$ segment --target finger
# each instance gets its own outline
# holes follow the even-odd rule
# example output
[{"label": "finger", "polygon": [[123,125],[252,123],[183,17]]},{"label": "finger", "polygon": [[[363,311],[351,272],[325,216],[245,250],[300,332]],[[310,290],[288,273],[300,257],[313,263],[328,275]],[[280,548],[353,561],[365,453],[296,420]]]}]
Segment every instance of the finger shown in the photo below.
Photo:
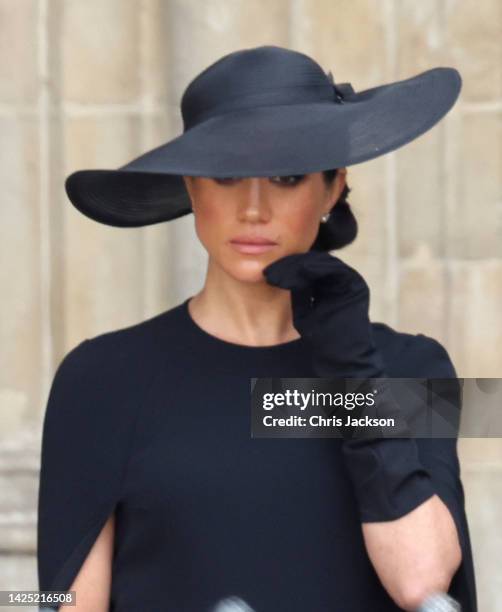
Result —
[{"label": "finger", "polygon": [[303,260],[302,265],[304,269],[304,275],[309,278],[313,288],[313,294],[316,301],[320,299],[341,295],[351,295],[363,297],[369,294],[369,289],[364,279],[359,272],[338,258],[327,253],[318,253],[313,257],[308,257]]},{"label": "finger", "polygon": [[309,286],[312,282],[306,276],[301,264],[303,253],[295,253],[283,257],[273,262],[263,269],[263,273],[267,281],[271,284],[282,288],[291,290],[296,289],[303,289]]},{"label": "finger", "polygon": [[350,281],[354,277],[359,276],[359,273],[353,268],[339,258],[326,252],[312,252],[300,262],[305,271],[305,275],[312,280],[321,280],[329,277],[337,281],[338,285]]}]

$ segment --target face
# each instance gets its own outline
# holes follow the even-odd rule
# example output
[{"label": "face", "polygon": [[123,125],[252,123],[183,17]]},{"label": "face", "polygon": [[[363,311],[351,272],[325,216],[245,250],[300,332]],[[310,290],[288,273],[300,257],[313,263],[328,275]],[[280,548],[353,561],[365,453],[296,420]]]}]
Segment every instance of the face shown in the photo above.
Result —
[{"label": "face", "polygon": [[[210,256],[210,265],[216,264],[237,280],[252,282],[266,282],[261,272],[268,264],[288,254],[308,251],[316,238],[322,216],[330,211],[338,199],[345,185],[346,168],[340,168],[332,185],[327,185],[321,172],[301,175],[270,177],[233,178],[183,177],[190,196],[195,219],[196,233]],[[257,246],[244,243],[252,238],[267,239],[271,244]]]}]

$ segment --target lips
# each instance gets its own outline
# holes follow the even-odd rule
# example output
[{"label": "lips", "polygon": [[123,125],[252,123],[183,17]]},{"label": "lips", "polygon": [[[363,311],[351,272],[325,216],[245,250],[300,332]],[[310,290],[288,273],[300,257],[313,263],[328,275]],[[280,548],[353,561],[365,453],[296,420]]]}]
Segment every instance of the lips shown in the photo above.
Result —
[{"label": "lips", "polygon": [[229,241],[231,248],[242,255],[251,256],[258,256],[268,252],[276,247],[277,243],[267,238],[259,236],[240,235]]},{"label": "lips", "polygon": [[268,239],[262,237],[250,236],[240,236],[235,238],[230,241],[235,244],[262,245],[273,245],[277,243]]}]

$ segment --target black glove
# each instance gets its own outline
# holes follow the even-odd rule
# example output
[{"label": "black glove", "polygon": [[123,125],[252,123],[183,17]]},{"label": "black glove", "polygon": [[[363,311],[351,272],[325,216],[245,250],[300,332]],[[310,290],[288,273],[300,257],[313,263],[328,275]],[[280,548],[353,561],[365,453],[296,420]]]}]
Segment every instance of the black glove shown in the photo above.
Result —
[{"label": "black glove", "polygon": [[369,306],[369,288],[361,275],[338,258],[325,252],[310,251],[306,253],[294,253],[274,262],[263,271],[269,283],[291,291],[294,326],[311,347],[314,371],[318,377],[379,377],[384,375],[384,366],[381,356],[374,343],[368,314]]},{"label": "black glove", "polygon": [[[311,351],[313,371],[316,376],[324,378],[372,378],[369,384],[378,389],[377,417],[395,416],[400,412],[385,382],[375,379],[387,376],[382,356],[374,341],[369,316],[369,289],[363,277],[355,270],[336,257],[326,252],[310,251],[305,253],[294,253],[275,261],[263,270],[265,278],[271,284],[291,291],[294,326],[305,340]],[[345,438],[342,443],[343,457],[354,487],[362,522],[393,520],[409,512],[434,494],[431,476],[420,462],[416,440],[409,438]]]}]

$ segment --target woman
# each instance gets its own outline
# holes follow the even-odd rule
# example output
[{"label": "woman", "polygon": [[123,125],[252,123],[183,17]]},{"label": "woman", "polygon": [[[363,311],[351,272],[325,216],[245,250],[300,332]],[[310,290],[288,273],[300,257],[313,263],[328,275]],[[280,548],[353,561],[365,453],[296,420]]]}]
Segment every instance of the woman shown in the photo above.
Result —
[{"label": "woman", "polygon": [[434,593],[449,592],[468,612],[476,611],[474,576],[455,439],[398,439],[366,442],[324,438],[267,439],[250,437],[249,384],[250,377],[369,376],[452,378],[456,373],[444,348],[432,338],[398,332],[381,323],[368,323],[368,287],[357,272],[326,252],[352,242],[357,227],[347,202],[346,168],[404,145],[431,127],[453,106],[460,89],[460,78],[455,70],[438,68],[411,79],[356,94],[349,84],[336,85],[310,57],[281,47],[265,46],[231,53],[208,67],[187,87],[182,100],[184,134],[116,170],[81,170],[66,179],[67,194],[78,209],[98,222],[118,226],[140,226],[170,220],[193,211],[196,233],[208,254],[207,276],[202,290],[175,307],[141,323],[85,340],[66,355],[54,377],[44,423],[39,499],[38,560],[40,590],[77,590],[77,610],[224,612],[339,612],[415,610]]}]

